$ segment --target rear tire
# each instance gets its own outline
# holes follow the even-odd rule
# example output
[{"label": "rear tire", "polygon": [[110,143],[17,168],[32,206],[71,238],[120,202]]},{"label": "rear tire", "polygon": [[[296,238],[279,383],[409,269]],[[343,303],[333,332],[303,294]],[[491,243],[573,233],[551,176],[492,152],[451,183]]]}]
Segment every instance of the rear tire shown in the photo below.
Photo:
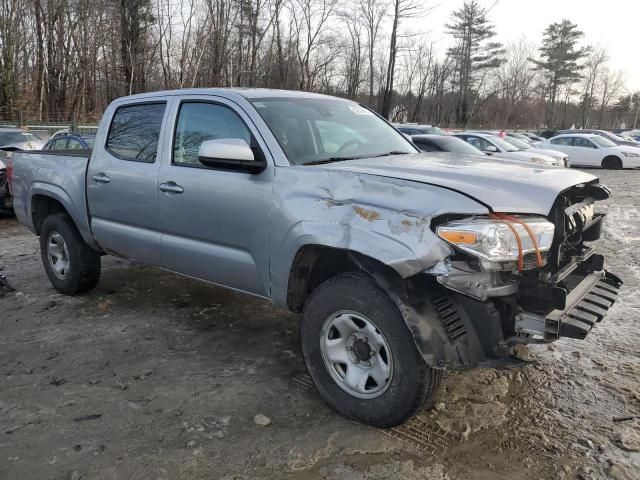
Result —
[{"label": "rear tire", "polygon": [[604,158],[602,162],[602,168],[606,169],[615,170],[619,170],[623,168],[622,162],[621,161],[618,157],[614,156],[611,156]]},{"label": "rear tire", "polygon": [[75,295],[93,289],[98,283],[101,270],[101,255],[86,244],[70,218],[65,213],[57,213],[47,217],[43,223],[40,234],[40,247],[42,261],[49,280],[55,289],[64,295]]},{"label": "rear tire", "polygon": [[[375,427],[386,428],[402,424],[430,402],[442,378],[442,371],[429,368],[417,350],[412,337],[397,306],[381,288],[368,275],[358,272],[349,272],[331,278],[323,283],[312,292],[304,307],[300,335],[302,350],[308,371],[323,399],[336,410],[347,417]],[[376,381],[374,371],[379,365],[378,361],[384,363],[387,373],[382,382]],[[338,354],[334,353],[331,341],[346,347]],[[351,372],[365,381],[348,382]],[[345,327],[347,334],[343,336],[343,316],[351,327]],[[331,330],[334,321],[339,320],[332,335]],[[361,356],[364,344],[370,349]],[[359,390],[351,386],[356,384],[362,386]],[[333,364],[335,356],[340,359]]]}]

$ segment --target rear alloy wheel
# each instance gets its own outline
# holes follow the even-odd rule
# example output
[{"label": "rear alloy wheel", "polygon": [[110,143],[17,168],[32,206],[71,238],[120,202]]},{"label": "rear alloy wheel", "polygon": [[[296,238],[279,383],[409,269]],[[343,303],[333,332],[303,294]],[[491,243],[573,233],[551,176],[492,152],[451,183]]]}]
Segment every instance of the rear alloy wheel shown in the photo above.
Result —
[{"label": "rear alloy wheel", "polygon": [[617,157],[613,156],[609,156],[609,157],[604,158],[602,162],[602,168],[606,169],[615,170],[619,170],[623,168],[623,166],[621,160]]},{"label": "rear alloy wheel", "polygon": [[307,369],[322,398],[342,415],[372,426],[386,428],[401,424],[430,402],[441,380],[442,372],[429,367],[417,350],[412,336],[398,307],[381,287],[369,276],[361,272],[349,272],[328,279],[313,291],[305,304],[300,331],[300,340]]}]

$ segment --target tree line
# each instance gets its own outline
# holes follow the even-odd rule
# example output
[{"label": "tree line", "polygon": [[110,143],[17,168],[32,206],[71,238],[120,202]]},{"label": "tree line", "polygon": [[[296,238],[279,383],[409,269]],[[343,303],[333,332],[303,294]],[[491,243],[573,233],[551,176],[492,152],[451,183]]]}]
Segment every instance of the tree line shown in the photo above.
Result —
[{"label": "tree line", "polygon": [[577,25],[565,18],[549,24],[538,47],[524,38],[498,43],[490,11],[477,0],[467,0],[451,13],[445,30],[451,47],[440,50],[426,32],[432,7],[419,0],[161,0],[0,0],[0,120],[5,122],[66,121],[96,121],[108,103],[119,96],[154,90],[195,87],[265,87],[314,91],[350,98],[372,107],[390,120],[430,123],[446,127],[593,127],[610,128],[638,123],[640,92],[626,91],[623,74],[610,68],[606,50],[589,44]]}]

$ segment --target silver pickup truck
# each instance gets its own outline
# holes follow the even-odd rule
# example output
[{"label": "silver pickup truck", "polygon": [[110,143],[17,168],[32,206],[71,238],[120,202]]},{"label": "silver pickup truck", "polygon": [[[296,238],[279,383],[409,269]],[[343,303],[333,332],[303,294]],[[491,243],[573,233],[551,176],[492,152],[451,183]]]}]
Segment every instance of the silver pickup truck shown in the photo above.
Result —
[{"label": "silver pickup truck", "polygon": [[95,287],[99,279],[102,254],[117,255],[264,298],[301,315],[300,339],[306,366],[321,396],[343,415],[382,428],[403,423],[431,399],[445,368],[518,365],[513,349],[519,344],[551,342],[561,337],[584,338],[615,301],[622,281],[604,269],[604,259],[588,244],[600,237],[604,218],[593,206],[611,193],[594,176],[578,171],[520,164],[469,156],[433,157],[420,153],[409,140],[371,110],[351,101],[316,94],[256,89],[198,89],[141,94],[116,100],[106,109],[92,151],[13,153],[10,183],[17,218],[40,238],[42,261],[51,283],[61,293],[74,295]]}]

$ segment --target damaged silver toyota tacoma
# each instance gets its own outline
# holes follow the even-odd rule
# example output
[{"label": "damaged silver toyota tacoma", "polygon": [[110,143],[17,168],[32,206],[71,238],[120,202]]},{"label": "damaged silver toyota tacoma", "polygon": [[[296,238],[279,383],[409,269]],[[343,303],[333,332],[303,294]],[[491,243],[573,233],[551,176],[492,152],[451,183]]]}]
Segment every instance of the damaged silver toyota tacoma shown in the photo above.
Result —
[{"label": "damaged silver toyota tacoma", "polygon": [[617,297],[622,282],[604,268],[604,259],[589,244],[601,236],[604,218],[596,203],[608,197],[610,190],[589,173],[468,156],[434,157],[424,154],[382,118],[353,101],[306,93],[255,89],[195,89],[136,95],[116,100],[106,109],[92,151],[14,153],[9,160],[10,184],[17,218],[39,236],[43,266],[55,290],[72,296],[97,286],[103,254],[116,255],[265,298],[301,315],[300,341],[307,368],[321,396],[341,414],[374,426],[387,427],[403,423],[431,399],[445,369],[519,364],[513,353],[516,345],[555,341],[563,336],[581,340],[601,321]]}]

